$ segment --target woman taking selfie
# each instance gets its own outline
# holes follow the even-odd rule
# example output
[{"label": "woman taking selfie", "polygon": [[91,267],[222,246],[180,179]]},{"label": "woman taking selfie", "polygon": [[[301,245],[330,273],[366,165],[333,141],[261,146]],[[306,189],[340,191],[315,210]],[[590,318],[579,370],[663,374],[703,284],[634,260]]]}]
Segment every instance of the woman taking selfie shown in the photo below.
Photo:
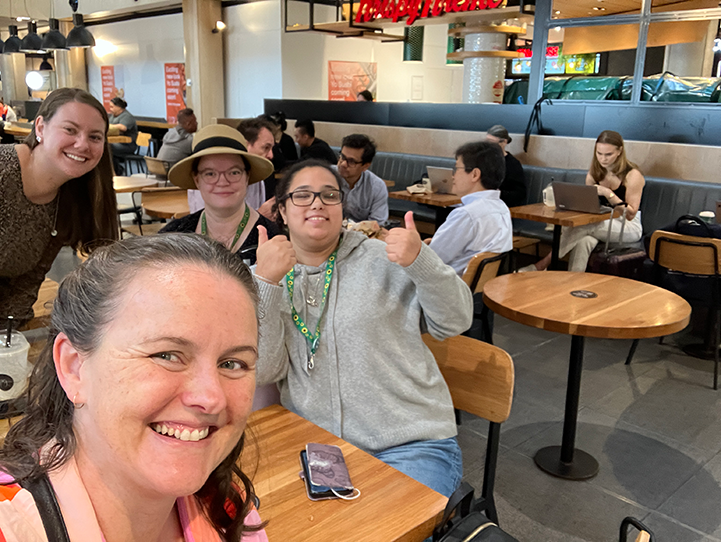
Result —
[{"label": "woman taking selfie", "polygon": [[[622,136],[615,131],[603,131],[597,138],[590,170],[586,177],[586,185],[596,186],[602,205],[623,205],[625,209],[621,216],[614,218],[611,227],[611,243],[618,242],[623,224],[623,243],[630,243],[639,241],[644,233],[641,221],[640,206],[645,180],[637,165],[627,159]],[[559,256],[563,257],[570,252],[569,263],[569,271],[585,272],[591,254],[599,241],[604,242],[608,240],[609,220],[603,222],[581,226],[563,228],[560,241]],[[523,271],[546,270],[550,264],[551,253],[535,264],[519,270]]]},{"label": "woman taking selfie", "polygon": [[[268,542],[253,504],[253,486],[237,464],[244,442],[244,430],[253,400],[257,351],[257,295],[249,269],[220,245],[197,235],[172,235],[129,238],[99,250],[62,281],[53,309],[50,341],[34,368],[26,394],[28,402],[27,415],[10,429],[0,454],[1,481],[0,492],[0,540],[30,542],[57,539],[40,536],[51,526],[73,541],[214,542],[233,541]],[[40,498],[39,487],[47,489],[47,498]],[[55,499],[60,507],[43,506]]]},{"label": "woman taking selfie", "polygon": [[11,315],[22,322],[33,318],[32,307],[37,298],[39,288],[62,246],[70,246],[77,250],[88,252],[98,240],[113,240],[118,238],[117,211],[110,154],[106,141],[108,118],[103,106],[88,93],[79,89],[64,88],[53,91],[42,104],[29,135],[21,145],[0,145],[0,270],[0,319]]},{"label": "woman taking selfie", "polygon": [[422,340],[421,334],[427,332],[440,340],[461,333],[471,325],[472,303],[470,289],[421,240],[413,222],[412,213],[407,213],[405,227],[390,230],[386,243],[353,231],[341,232],[343,215],[339,175],[322,162],[311,160],[294,165],[278,185],[276,196],[280,220],[287,229],[289,238],[279,235],[268,241],[261,229],[257,266],[254,271],[260,297],[260,339],[258,373],[259,385],[277,381],[283,405],[314,423],[361,448],[447,497],[454,491],[463,473],[451,395],[433,356]]},{"label": "woman taking selfie", "polygon": [[193,140],[193,154],[177,163],[169,172],[170,182],[182,188],[199,189],[206,207],[183,218],[174,220],[162,229],[160,233],[171,232],[197,233],[208,236],[224,245],[232,252],[240,254],[245,259],[255,262],[255,248],[258,244],[258,225],[263,226],[271,237],[278,232],[276,225],[253,209],[245,200],[248,185],[262,181],[274,172],[272,163],[263,157],[249,153],[239,132],[227,126],[218,124],[208,126],[198,131]]}]

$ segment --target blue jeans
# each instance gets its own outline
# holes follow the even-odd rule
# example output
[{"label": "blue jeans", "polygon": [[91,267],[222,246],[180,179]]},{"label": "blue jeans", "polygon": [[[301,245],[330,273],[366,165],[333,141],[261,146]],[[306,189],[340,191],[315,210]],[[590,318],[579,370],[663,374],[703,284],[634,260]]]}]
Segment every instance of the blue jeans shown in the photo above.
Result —
[{"label": "blue jeans", "polygon": [[458,486],[462,478],[463,471],[462,462],[462,454],[456,438],[439,440],[417,441],[384,450],[375,454],[375,457],[410,477],[443,495],[449,497]]}]

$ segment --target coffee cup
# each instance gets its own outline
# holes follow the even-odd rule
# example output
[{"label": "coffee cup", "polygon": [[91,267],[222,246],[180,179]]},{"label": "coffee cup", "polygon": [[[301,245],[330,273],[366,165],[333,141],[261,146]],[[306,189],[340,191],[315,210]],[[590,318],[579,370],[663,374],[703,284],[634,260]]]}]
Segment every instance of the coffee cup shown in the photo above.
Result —
[{"label": "coffee cup", "polygon": [[699,213],[699,217],[705,222],[711,224],[711,223],[715,223],[715,213],[711,211],[703,211]]}]

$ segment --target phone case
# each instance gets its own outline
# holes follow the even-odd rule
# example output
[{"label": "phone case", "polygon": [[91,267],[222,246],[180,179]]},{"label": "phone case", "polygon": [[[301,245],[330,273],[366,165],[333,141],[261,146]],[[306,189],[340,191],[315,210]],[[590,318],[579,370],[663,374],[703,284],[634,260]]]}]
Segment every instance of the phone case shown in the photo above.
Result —
[{"label": "phone case", "polygon": [[332,499],[338,498],[338,495],[351,495],[354,491],[341,450],[336,446],[309,444],[300,453],[300,461],[302,469],[300,476],[304,480],[308,498],[313,501]]}]

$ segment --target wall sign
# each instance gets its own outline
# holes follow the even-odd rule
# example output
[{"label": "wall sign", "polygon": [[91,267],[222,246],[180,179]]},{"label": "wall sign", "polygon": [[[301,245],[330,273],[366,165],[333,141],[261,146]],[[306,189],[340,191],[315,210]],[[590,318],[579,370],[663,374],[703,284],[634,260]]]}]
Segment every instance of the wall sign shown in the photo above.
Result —
[{"label": "wall sign", "polygon": [[172,124],[177,123],[177,115],[179,111],[186,108],[185,96],[186,92],[186,83],[184,63],[166,63],[164,66],[165,80],[166,106],[166,116],[167,122]]},{"label": "wall sign", "polygon": [[498,8],[503,4],[503,0],[365,0],[360,0],[359,8],[355,18],[355,23],[367,23],[377,19],[389,19],[395,22],[404,17],[408,17],[406,24],[411,25],[419,18],[437,17],[447,13],[455,13]]},{"label": "wall sign", "polygon": [[110,100],[116,96],[115,77],[114,66],[101,66],[102,99],[106,111],[110,111]]},{"label": "wall sign", "polygon": [[358,93],[364,90],[369,90],[374,96],[376,95],[377,73],[377,63],[373,63],[337,61],[328,61],[328,76],[329,94],[328,99],[332,101],[356,101],[356,97]]}]

